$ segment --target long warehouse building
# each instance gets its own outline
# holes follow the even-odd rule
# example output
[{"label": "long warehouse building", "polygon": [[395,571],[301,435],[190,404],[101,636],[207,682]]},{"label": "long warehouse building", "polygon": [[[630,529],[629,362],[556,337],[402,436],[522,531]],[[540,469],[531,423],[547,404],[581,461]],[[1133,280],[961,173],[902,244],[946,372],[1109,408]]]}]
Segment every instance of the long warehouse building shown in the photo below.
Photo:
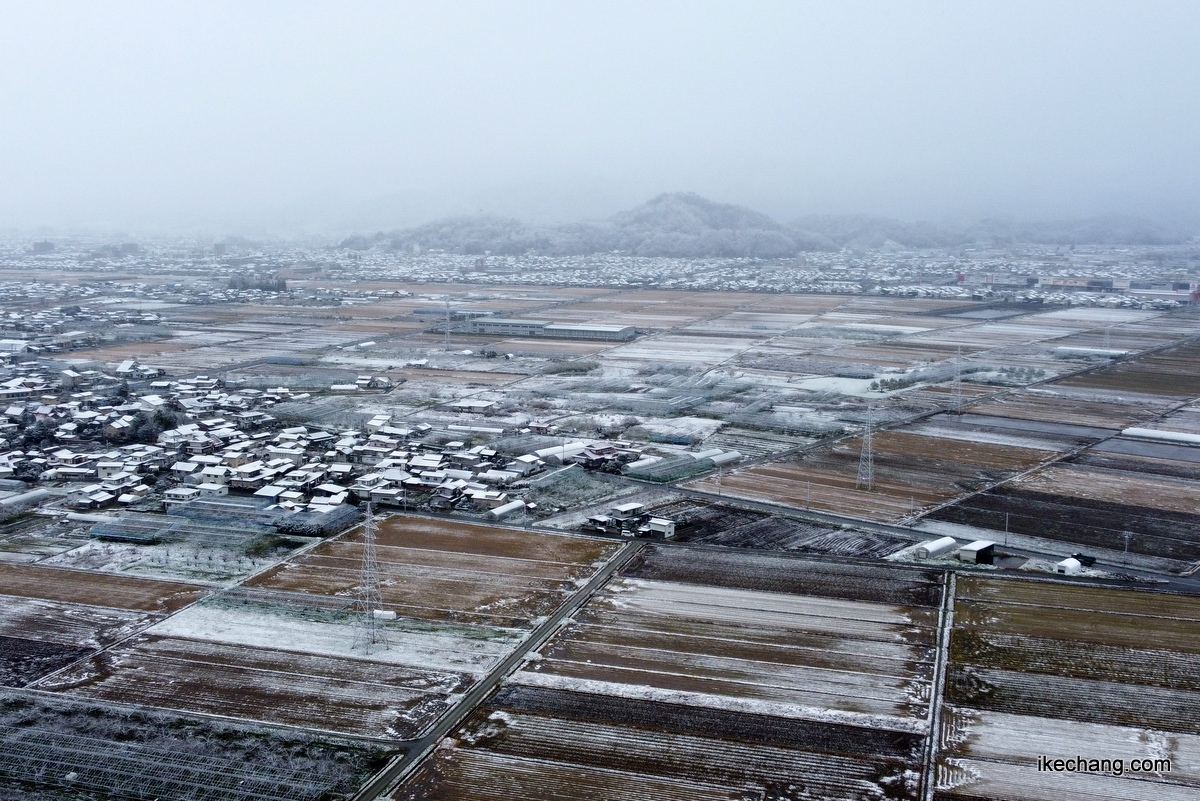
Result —
[{"label": "long warehouse building", "polygon": [[636,337],[636,329],[632,326],[626,326],[591,324],[557,324],[547,321],[520,319],[490,318],[477,318],[467,322],[467,333],[474,334],[514,337],[537,337],[618,341],[629,341]]}]

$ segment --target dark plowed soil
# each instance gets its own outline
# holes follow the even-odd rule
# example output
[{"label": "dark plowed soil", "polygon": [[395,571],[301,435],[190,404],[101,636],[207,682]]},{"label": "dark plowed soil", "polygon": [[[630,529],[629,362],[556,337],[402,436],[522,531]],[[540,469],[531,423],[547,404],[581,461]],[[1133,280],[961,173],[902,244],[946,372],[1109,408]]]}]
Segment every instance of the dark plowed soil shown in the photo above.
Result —
[{"label": "dark plowed soil", "polygon": [[719,546],[833,555],[878,558],[897,551],[909,543],[905,540],[874,532],[806,522],[764,513],[732,508],[686,499],[682,499],[654,509],[655,515],[676,520],[676,541]]},{"label": "dark plowed soil", "polygon": [[1133,684],[1140,684],[1200,692],[1200,668],[1194,654],[1154,649],[1133,649],[1126,647],[1114,647],[1068,640],[1003,634],[981,633],[955,630],[952,643],[952,655],[956,663],[982,665],[1030,673],[1059,675],[1071,678],[1112,681]]},{"label": "dark plowed soil", "polygon": [[1200,375],[1194,367],[1200,363],[1200,344],[1190,343],[1121,363],[1110,368],[1062,380],[1060,384],[1064,386],[1077,386],[1135,393],[1195,398],[1200,395]]},{"label": "dark plowed soil", "polygon": [[[1165,460],[1161,457],[1147,457],[1104,450],[1096,448],[1068,461],[1072,464],[1111,470],[1119,470],[1134,473],[1157,475],[1195,480],[1200,480],[1200,465],[1186,461]],[[1193,449],[1200,455],[1200,448]]]},{"label": "dark plowed soil", "polygon": [[1200,733],[1200,692],[1121,684],[1115,682],[1080,679],[958,666],[952,666],[947,677],[946,698],[949,703],[1014,714],[1073,720],[1090,723],[1147,727],[1194,734]]},{"label": "dark plowed soil", "polygon": [[625,572],[627,576],[762,591],[798,594],[899,605],[933,607],[940,604],[944,574],[935,570],[917,570],[871,565],[825,563],[796,558],[763,554],[743,554],[732,560],[727,553],[679,548],[658,548],[652,546],[643,551]]},{"label": "dark plowed soil", "polygon": [[63,667],[90,653],[91,649],[5,636],[0,636],[0,685],[18,687],[22,687],[39,678]]},{"label": "dark plowed soil", "polygon": [[396,750],[308,735],[271,733],[258,728],[152,711],[138,711],[96,703],[25,695],[20,691],[0,692],[0,799],[16,798],[100,801],[112,798],[158,798],[164,801],[205,798],[227,801],[312,801],[349,795]]},{"label": "dark plowed soil", "polygon": [[1125,546],[1124,531],[1134,532],[1128,547],[1133,553],[1192,562],[1200,557],[1200,515],[1001,487],[939,510],[932,517],[936,519],[998,530],[1003,530],[1007,513],[1009,530],[1017,533],[1121,551]]},{"label": "dark plowed soil", "polygon": [[733,741],[850,755],[870,754],[907,760],[919,758],[923,737],[913,734],[830,723],[789,719],[769,716],[531,687],[507,686],[490,701],[496,708],[560,718],[618,725],[677,734],[699,734]]}]

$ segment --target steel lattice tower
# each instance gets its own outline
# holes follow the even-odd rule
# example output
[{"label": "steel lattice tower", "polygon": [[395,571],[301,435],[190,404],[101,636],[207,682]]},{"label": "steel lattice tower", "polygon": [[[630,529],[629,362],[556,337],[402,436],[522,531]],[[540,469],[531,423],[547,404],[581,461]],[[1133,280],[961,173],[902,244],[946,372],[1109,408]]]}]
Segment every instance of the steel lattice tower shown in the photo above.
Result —
[{"label": "steel lattice tower", "polygon": [[873,452],[873,431],[872,408],[868,404],[866,416],[866,424],[863,434],[856,488],[872,491],[874,487]]},{"label": "steel lattice tower", "polygon": [[951,387],[951,410],[956,413],[961,412],[963,404],[962,381],[962,356],[961,345],[956,348],[956,355],[954,361],[954,375]]},{"label": "steel lattice tower", "polygon": [[355,634],[353,648],[362,648],[369,654],[373,645],[388,646],[386,632],[377,619],[376,612],[382,607],[378,564],[375,545],[375,537],[372,505],[368,502],[363,537],[363,554],[359,584],[356,590],[353,610],[355,617]]}]

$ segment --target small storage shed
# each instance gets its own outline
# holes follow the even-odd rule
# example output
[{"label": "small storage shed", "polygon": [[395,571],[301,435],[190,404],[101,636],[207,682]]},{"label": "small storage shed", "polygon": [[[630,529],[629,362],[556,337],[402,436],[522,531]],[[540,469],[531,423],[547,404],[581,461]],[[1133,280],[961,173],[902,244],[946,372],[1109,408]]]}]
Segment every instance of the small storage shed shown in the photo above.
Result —
[{"label": "small storage shed", "polygon": [[1080,561],[1072,556],[1062,560],[1055,565],[1055,573],[1067,575],[1076,575],[1081,571],[1082,565]]},{"label": "small storage shed", "polygon": [[926,559],[938,557],[948,553],[958,547],[957,541],[951,537],[948,536],[929,541],[919,544],[914,552],[917,559]]},{"label": "small storage shed", "polygon": [[966,563],[993,565],[996,542],[988,540],[976,540],[959,549],[957,556],[959,560]]},{"label": "small storage shed", "polygon": [[485,514],[488,520],[499,520],[514,514],[519,511],[524,511],[527,505],[521,500],[514,500],[510,502],[492,509]]}]

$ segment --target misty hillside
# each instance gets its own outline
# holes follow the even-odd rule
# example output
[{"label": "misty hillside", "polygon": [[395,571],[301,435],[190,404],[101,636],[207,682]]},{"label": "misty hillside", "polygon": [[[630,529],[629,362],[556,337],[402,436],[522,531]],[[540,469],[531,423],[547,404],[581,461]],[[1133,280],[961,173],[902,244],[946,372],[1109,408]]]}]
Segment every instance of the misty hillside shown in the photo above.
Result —
[{"label": "misty hillside", "polygon": [[646,203],[601,221],[535,227],[510,218],[483,216],[446,218],[413,228],[345,239],[340,248],[438,249],[465,254],[482,254],[570,256],[619,251],[633,255],[691,258],[731,257],[782,258],[808,251],[893,248],[925,249],[965,246],[1005,246],[1023,243],[1058,245],[1166,245],[1186,241],[1188,236],[1141,218],[1110,216],[1063,222],[1023,223],[1006,220],[982,220],[971,225],[950,227],[926,222],[904,222],[894,219],[862,215],[806,216],[786,226],[763,214],[741,206],[713,202],[693,193],[661,194]]}]

